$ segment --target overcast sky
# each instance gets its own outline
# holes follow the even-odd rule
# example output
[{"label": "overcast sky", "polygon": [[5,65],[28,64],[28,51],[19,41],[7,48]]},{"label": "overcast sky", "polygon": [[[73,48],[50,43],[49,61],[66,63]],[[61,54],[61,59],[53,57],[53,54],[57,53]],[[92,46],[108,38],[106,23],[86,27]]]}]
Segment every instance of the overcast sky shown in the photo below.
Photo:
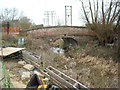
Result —
[{"label": "overcast sky", "polygon": [[72,16],[73,22],[72,20],[73,26],[80,26],[84,25],[82,18],[83,15],[81,15],[82,10],[81,7],[81,3],[77,0],[0,0],[0,9],[9,8],[16,8],[20,11],[23,11],[25,16],[26,16],[32,19],[35,24],[44,24],[44,22],[45,14],[44,16],[45,11],[55,11],[57,20],[55,21],[58,21],[58,18],[60,22],[63,26],[65,22],[65,5],[71,5],[72,7]]}]

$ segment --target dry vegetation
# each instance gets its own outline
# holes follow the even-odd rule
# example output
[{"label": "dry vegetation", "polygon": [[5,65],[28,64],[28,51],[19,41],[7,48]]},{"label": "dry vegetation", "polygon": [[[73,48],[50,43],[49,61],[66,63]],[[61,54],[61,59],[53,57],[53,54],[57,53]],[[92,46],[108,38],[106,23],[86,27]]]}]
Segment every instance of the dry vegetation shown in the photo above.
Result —
[{"label": "dry vegetation", "polygon": [[50,65],[56,68],[70,76],[75,79],[79,81],[88,87],[93,88],[114,88],[118,87],[118,63],[117,58],[118,58],[116,54],[115,47],[103,46],[99,46],[99,44],[97,40],[95,38],[83,36],[79,36],[81,37],[76,37],[79,43],[79,47],[74,50],[71,50],[67,52],[63,55],[56,54],[51,51],[50,48],[51,46],[50,41],[54,38],[55,40],[55,37],[42,38],[36,39],[31,40],[26,43],[27,50],[28,50],[42,56],[41,60],[43,61],[43,68],[45,68]]}]

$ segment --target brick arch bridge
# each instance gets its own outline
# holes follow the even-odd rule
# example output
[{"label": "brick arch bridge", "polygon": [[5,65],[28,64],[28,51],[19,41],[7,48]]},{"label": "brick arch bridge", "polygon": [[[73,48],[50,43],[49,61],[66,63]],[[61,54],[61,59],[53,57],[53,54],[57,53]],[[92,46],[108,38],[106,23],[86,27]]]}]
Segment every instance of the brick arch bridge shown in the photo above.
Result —
[{"label": "brick arch bridge", "polygon": [[35,29],[23,30],[21,32],[22,35],[25,35],[32,38],[42,37],[51,36],[55,36],[64,35],[68,36],[73,35],[86,35],[91,36],[95,36],[97,35],[93,32],[89,30],[85,27],[73,26],[52,26],[48,27],[44,27]]}]

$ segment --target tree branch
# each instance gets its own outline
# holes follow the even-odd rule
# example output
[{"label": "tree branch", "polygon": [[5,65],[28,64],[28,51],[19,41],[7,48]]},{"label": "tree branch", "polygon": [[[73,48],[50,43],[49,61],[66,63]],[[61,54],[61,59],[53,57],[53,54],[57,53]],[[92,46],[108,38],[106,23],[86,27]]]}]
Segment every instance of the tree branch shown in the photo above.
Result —
[{"label": "tree branch", "polygon": [[95,23],[99,22],[97,21],[98,19],[98,0],[97,1],[97,8],[95,18]]},{"label": "tree branch", "polygon": [[118,19],[116,25],[114,29],[114,31],[116,31],[120,23],[120,15],[119,13]]},{"label": "tree branch", "polygon": [[104,0],[102,0],[102,14],[103,20],[102,18],[102,23],[105,24],[105,20],[104,9]]},{"label": "tree branch", "polygon": [[92,22],[94,25],[94,21],[92,9],[90,0],[89,1],[89,7],[91,14]]},{"label": "tree branch", "polygon": [[120,2],[116,2],[114,11],[112,16],[110,20],[110,23],[112,23],[115,16],[118,5],[116,5]]},{"label": "tree branch", "polygon": [[112,8],[112,0],[111,0],[109,8],[108,16],[107,21],[107,25],[109,22],[110,16]]},{"label": "tree branch", "polygon": [[110,23],[113,23],[118,15],[119,15],[120,11],[119,9],[118,12],[115,14]]},{"label": "tree branch", "polygon": [[85,10],[83,2],[80,0],[82,4],[82,6],[84,13],[87,23],[90,24],[88,17]]}]

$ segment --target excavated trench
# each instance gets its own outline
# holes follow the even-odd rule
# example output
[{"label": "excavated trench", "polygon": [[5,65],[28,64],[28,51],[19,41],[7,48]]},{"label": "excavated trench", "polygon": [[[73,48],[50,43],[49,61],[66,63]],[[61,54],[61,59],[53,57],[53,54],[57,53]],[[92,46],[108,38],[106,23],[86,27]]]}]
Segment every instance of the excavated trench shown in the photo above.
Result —
[{"label": "excavated trench", "polygon": [[[86,44],[79,44],[81,42],[78,42],[78,45],[77,49],[74,50],[72,49],[66,53],[65,51],[64,54],[56,53],[51,50],[52,47],[54,47],[54,42],[50,43],[48,42],[50,42],[52,38],[40,38],[38,39],[33,39],[31,43],[27,42],[26,45],[26,49],[31,52],[41,57],[39,62],[42,62],[41,69],[45,68],[49,66],[52,66],[57,69],[69,76],[75,79],[80,82],[86,86],[90,88],[117,88],[118,86],[118,63],[117,63],[111,58],[108,59],[110,60],[106,60],[106,59],[102,57],[98,57],[94,55],[91,55],[93,54],[88,52],[91,51],[91,45],[95,45],[94,44],[95,41],[91,40],[93,42]],[[27,71],[25,70],[24,70],[23,66],[19,65],[18,62],[18,61],[22,59],[14,59],[10,60],[5,60],[4,63],[10,75],[12,83],[13,82],[15,81],[17,83],[13,83],[16,88],[23,87],[25,87],[29,80],[21,80],[20,72]],[[99,53],[101,50],[102,54],[103,52],[100,48]],[[79,40],[81,41],[84,39],[82,38]],[[87,41],[85,40],[84,40],[85,42]],[[62,49],[58,48],[60,49],[59,51]],[[90,41],[89,39],[88,41]],[[98,47],[97,49],[99,49]],[[33,73],[32,71],[31,73]],[[90,54],[87,54],[88,53]]]},{"label": "excavated trench", "polygon": [[[104,52],[101,47],[96,46],[96,40],[93,40],[93,38],[87,37],[87,40],[86,37],[78,37],[77,41],[78,42],[74,41],[78,46],[75,50],[73,49],[68,49],[68,51],[63,54],[54,53],[54,52],[49,49],[52,47],[58,47],[62,48],[55,42],[61,42],[60,40],[53,40],[53,42],[49,43],[49,41],[52,41],[52,38],[37,39],[34,39],[32,44],[30,48],[30,46],[28,46],[27,50],[35,53],[42,56],[43,66],[46,67],[50,65],[54,67],[69,76],[70,76],[75,79],[82,83],[86,86],[92,88],[114,88],[118,87],[118,63],[114,61],[114,59],[109,56],[108,60],[105,59],[107,58],[101,57],[102,53],[104,57]],[[107,53],[106,56],[108,56]],[[67,44],[68,45],[71,43]],[[104,49],[106,50],[105,47]],[[58,43],[60,44],[62,43]],[[110,50],[112,50],[111,48]],[[110,52],[109,50],[108,52]],[[54,36],[53,38],[54,39]],[[98,51],[100,52],[97,52]],[[98,53],[95,53],[96,52]],[[97,56],[98,55],[100,56]]]}]

